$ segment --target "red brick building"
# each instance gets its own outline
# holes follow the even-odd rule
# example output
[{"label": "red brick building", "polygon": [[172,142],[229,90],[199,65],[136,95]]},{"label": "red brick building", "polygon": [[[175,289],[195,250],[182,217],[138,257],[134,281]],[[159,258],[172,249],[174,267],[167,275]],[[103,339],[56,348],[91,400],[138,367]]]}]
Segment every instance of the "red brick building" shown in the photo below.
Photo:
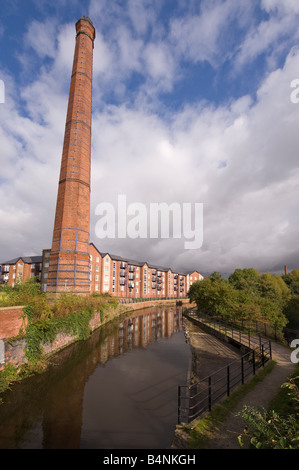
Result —
[{"label": "red brick building", "polygon": [[196,271],[190,274],[175,272],[170,268],[153,265],[147,262],[134,260],[107,253],[100,252],[94,244],[90,244],[90,274],[91,292],[108,293],[114,296],[120,297],[145,298],[185,297],[192,282],[203,279],[203,276]]},{"label": "red brick building", "polygon": [[[192,283],[198,280],[202,280],[203,276],[197,271],[190,273],[182,273],[176,272],[169,268],[153,265],[144,261],[138,261],[104,252],[100,252],[92,242],[89,247],[89,278],[90,288],[89,293],[108,293],[115,297],[146,298],[185,297]],[[1,272],[3,279],[8,285],[13,286],[18,282],[24,282],[26,279],[35,277],[41,282],[41,288],[44,292],[49,291],[47,285],[49,274],[51,249],[44,249],[42,256],[22,257],[17,258],[4,262],[1,266]],[[65,278],[61,277],[61,283],[63,287],[60,292],[71,291],[68,284],[68,274]]]},{"label": "red brick building", "polygon": [[42,264],[42,256],[34,256],[30,257],[22,257],[16,258],[3,262],[1,266],[1,271],[2,281],[13,288],[17,283],[21,283],[30,278],[35,278],[40,281],[41,280]]}]

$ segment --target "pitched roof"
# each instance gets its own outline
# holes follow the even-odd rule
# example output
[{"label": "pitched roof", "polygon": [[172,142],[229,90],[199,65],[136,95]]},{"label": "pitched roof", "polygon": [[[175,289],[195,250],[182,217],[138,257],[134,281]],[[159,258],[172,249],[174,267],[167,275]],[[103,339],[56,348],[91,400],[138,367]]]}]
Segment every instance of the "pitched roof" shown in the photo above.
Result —
[{"label": "pitched roof", "polygon": [[22,256],[0,263],[3,265],[13,265],[17,263],[20,260],[27,264],[40,263],[42,262],[42,256],[32,256],[30,257],[26,256]]}]

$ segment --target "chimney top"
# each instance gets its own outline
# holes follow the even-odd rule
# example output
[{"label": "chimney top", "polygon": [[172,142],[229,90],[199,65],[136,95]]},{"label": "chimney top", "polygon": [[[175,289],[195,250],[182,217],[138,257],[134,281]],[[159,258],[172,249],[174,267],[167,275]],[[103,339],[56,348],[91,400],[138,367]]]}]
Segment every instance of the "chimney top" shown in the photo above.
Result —
[{"label": "chimney top", "polygon": [[91,20],[88,16],[83,16],[77,21],[83,20],[87,21],[93,26],[94,26]]},{"label": "chimney top", "polygon": [[[93,42],[94,40],[96,35],[95,28],[92,22],[89,17],[85,16],[83,16],[76,22],[76,26],[77,36],[80,34],[87,34],[90,38]],[[80,22],[82,21],[90,23],[89,24],[89,25],[85,23],[85,24]]]}]

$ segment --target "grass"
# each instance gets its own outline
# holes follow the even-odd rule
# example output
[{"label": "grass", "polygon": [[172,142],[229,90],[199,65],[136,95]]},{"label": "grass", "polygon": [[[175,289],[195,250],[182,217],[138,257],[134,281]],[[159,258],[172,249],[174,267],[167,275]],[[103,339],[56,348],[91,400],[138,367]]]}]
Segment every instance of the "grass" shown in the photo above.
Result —
[{"label": "grass", "polygon": [[223,423],[230,412],[232,412],[241,400],[245,397],[247,393],[254,389],[256,385],[262,381],[273,369],[276,364],[273,360],[268,362],[266,366],[261,370],[248,382],[240,387],[221,403],[204,418],[202,419],[192,428],[182,426],[181,429],[189,434],[188,448],[193,449],[209,449],[209,443],[218,427]]},{"label": "grass", "polygon": [[[288,414],[292,414],[294,411],[294,401],[290,399],[290,396],[288,388],[281,388],[278,394],[272,400],[269,405],[269,409],[272,409],[283,416],[287,416]],[[295,365],[295,370],[290,378],[293,378],[295,384],[299,389],[299,363]]]}]

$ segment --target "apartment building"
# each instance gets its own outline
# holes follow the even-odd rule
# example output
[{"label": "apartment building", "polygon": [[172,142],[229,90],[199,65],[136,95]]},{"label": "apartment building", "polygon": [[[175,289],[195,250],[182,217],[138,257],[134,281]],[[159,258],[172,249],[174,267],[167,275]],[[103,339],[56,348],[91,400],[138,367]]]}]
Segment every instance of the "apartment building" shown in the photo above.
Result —
[{"label": "apartment building", "polygon": [[8,261],[3,262],[1,266],[1,274],[2,280],[10,286],[13,287],[18,283],[22,283],[29,278],[35,278],[39,281],[41,280],[42,264],[42,256],[34,256],[30,257],[20,257],[12,259]]},{"label": "apartment building", "polygon": [[114,296],[121,297],[146,298],[185,297],[191,284],[196,280],[202,280],[203,276],[198,272],[194,272],[190,274],[176,272],[169,268],[150,264],[147,262],[134,260],[107,253],[100,252],[94,244],[90,244],[90,274],[91,292],[108,293]]},{"label": "apartment building", "polygon": [[[154,265],[144,261],[139,261],[104,252],[100,252],[92,242],[89,247],[90,259],[89,265],[90,287],[90,292],[105,293],[118,297],[141,298],[185,297],[192,283],[198,280],[202,280],[203,276],[197,271],[190,273],[182,273],[174,271],[171,268]],[[2,281],[13,287],[17,282],[24,282],[26,279],[36,277],[41,284],[42,291],[46,292],[49,275],[51,249],[44,249],[41,256],[25,257],[21,257],[5,262],[1,266]],[[69,291],[68,286],[68,278],[66,272],[66,277],[64,281],[65,291]]]}]

